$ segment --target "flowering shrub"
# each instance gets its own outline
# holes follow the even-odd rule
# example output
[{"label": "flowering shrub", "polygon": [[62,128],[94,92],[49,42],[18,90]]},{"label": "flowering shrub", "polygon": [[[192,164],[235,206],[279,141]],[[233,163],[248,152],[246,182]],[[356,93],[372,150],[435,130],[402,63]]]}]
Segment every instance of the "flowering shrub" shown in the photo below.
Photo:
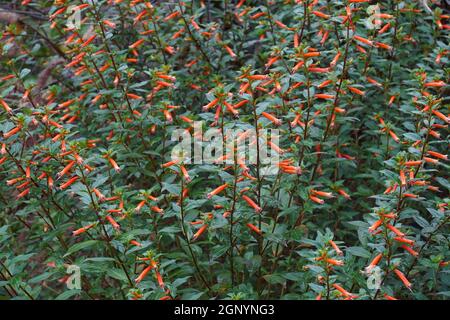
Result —
[{"label": "flowering shrub", "polygon": [[[188,1],[102,0],[16,0],[1,4],[0,111],[0,298],[40,299],[446,299],[450,296],[449,257],[449,161],[448,44],[449,16],[445,1],[292,0]],[[248,162],[237,153],[213,153],[215,162],[193,161],[184,154],[176,158],[173,151],[180,142],[172,133],[179,130],[195,137],[203,152],[214,143],[195,129],[197,123],[203,131],[213,127],[219,133],[237,132],[237,139],[246,140],[249,130],[256,133],[249,143],[257,146],[255,162]],[[278,157],[273,174],[266,174],[260,154],[262,144]],[[223,150],[235,150],[234,140],[225,134]],[[265,139],[262,132],[271,128],[277,134]]]}]

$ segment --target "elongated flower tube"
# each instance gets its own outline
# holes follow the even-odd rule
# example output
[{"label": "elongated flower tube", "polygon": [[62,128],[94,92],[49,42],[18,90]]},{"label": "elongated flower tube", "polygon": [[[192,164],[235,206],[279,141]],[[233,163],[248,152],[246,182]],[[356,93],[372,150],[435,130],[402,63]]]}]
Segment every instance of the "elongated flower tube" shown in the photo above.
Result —
[{"label": "elongated flower tube", "polygon": [[207,194],[207,198],[210,199],[211,197],[220,193],[228,187],[228,184],[226,183],[218,187],[209,193]]},{"label": "elongated flower tube", "polygon": [[252,207],[255,211],[256,213],[260,213],[262,210],[262,208],[257,205],[252,199],[245,195],[242,195],[242,198],[246,201],[248,205]]},{"label": "elongated flower tube", "polygon": [[412,285],[408,280],[404,274],[399,270],[398,269],[394,269],[394,272],[397,276],[408,289],[411,289]]}]

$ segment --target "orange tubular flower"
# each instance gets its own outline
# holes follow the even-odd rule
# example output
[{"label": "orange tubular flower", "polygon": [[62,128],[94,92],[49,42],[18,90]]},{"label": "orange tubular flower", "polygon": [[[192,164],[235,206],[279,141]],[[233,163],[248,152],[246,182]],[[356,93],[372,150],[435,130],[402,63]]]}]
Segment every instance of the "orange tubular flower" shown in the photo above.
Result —
[{"label": "orange tubular flower", "polygon": [[355,35],[354,38],[356,40],[359,42],[360,42],[367,45],[372,46],[373,44],[373,42],[365,38]]},{"label": "orange tubular flower", "polygon": [[390,224],[388,224],[385,226],[399,237],[403,237],[406,235],[403,233],[402,232],[392,225]]},{"label": "orange tubular flower", "polygon": [[191,23],[192,25],[197,31],[200,30],[200,27],[194,19],[191,19]]},{"label": "orange tubular flower", "polygon": [[277,126],[281,125],[282,121],[269,113],[265,112],[262,112],[261,115],[268,119],[270,121]]},{"label": "orange tubular flower", "polygon": [[292,71],[295,72],[299,70],[305,63],[303,60],[299,62],[293,67]]},{"label": "orange tubular flower", "polygon": [[262,231],[257,227],[254,225],[250,223],[247,223],[246,226],[251,230],[255,232],[260,235],[262,235]]},{"label": "orange tubular flower", "polygon": [[256,74],[254,75],[242,76],[245,77],[250,80],[256,81],[265,80],[269,78],[269,76],[267,75]]},{"label": "orange tubular flower", "polygon": [[443,81],[436,81],[432,82],[429,82],[424,84],[425,87],[442,87],[446,85],[447,84]]},{"label": "orange tubular flower", "polygon": [[339,50],[338,52],[333,59],[330,64],[330,67],[334,67],[337,63],[341,55],[341,53]]},{"label": "orange tubular flower", "polygon": [[130,49],[135,49],[142,45],[143,44],[145,40],[144,39],[140,39],[129,46]]},{"label": "orange tubular flower", "polygon": [[394,272],[397,276],[408,289],[411,289],[412,285],[408,280],[404,274],[399,270],[398,269],[394,269]]},{"label": "orange tubular flower", "polygon": [[425,162],[433,164],[438,164],[439,162],[439,160],[427,157],[425,157],[423,158]]},{"label": "orange tubular flower", "polygon": [[332,193],[331,192],[327,192],[315,190],[311,190],[311,193],[314,195],[327,198],[332,198],[334,197]]},{"label": "orange tubular flower", "polygon": [[301,175],[302,173],[302,169],[300,167],[290,166],[280,166],[280,167],[284,173],[293,174]]},{"label": "orange tubular flower", "polygon": [[162,165],[163,168],[167,168],[172,166],[178,163],[180,161],[176,160],[172,160],[174,161],[170,161]]},{"label": "orange tubular flower", "polygon": [[120,225],[116,222],[112,216],[109,215],[104,218],[110,223],[113,228],[117,230],[120,229]]},{"label": "orange tubular flower", "polygon": [[83,233],[84,233],[90,229],[95,226],[95,223],[88,225],[84,227],[78,229],[72,232],[73,237],[74,236],[77,236]]},{"label": "orange tubular flower", "polygon": [[77,176],[75,176],[71,178],[66,182],[60,186],[60,190],[63,190],[67,188],[79,179],[79,177]]},{"label": "orange tubular flower", "polygon": [[116,27],[116,24],[110,21],[105,19],[104,21],[103,19],[103,23],[113,29]]},{"label": "orange tubular flower", "polygon": [[401,247],[413,256],[416,257],[420,254],[419,253],[411,248],[411,247],[405,245],[401,245]]},{"label": "orange tubular flower", "polygon": [[414,241],[409,239],[404,238],[399,236],[400,237],[395,237],[394,240],[398,242],[405,243],[411,245],[411,246],[414,245]]},{"label": "orange tubular flower", "polygon": [[432,151],[428,151],[427,153],[432,156],[439,159],[444,160],[448,160],[448,156],[437,152]]},{"label": "orange tubular flower", "polygon": [[240,8],[245,2],[247,0],[241,0],[236,4],[236,8]]},{"label": "orange tubular flower", "polygon": [[200,228],[193,236],[192,241],[194,241],[203,234],[205,230],[206,230],[208,226],[207,224],[203,224]]},{"label": "orange tubular flower", "polygon": [[329,258],[327,258],[326,261],[328,264],[336,266],[343,266],[344,264],[344,262],[342,261]]},{"label": "orange tubular flower", "polygon": [[443,121],[449,123],[450,123],[450,118],[444,115],[444,114],[437,110],[432,110],[433,114]]},{"label": "orange tubular flower", "polygon": [[154,267],[151,263],[149,266],[147,266],[135,280],[136,283],[140,283]]},{"label": "orange tubular flower", "polygon": [[171,55],[175,53],[175,49],[171,46],[166,46],[164,49],[164,51]]},{"label": "orange tubular flower", "polygon": [[60,178],[64,176],[64,175],[68,173],[75,163],[75,161],[71,161],[67,166],[66,164],[66,167],[61,171],[57,173],[58,178]]},{"label": "orange tubular flower", "polygon": [[249,102],[249,100],[243,100],[239,102],[232,106],[235,108],[236,109],[237,109],[241,107]]},{"label": "orange tubular flower", "polygon": [[334,99],[335,97],[333,95],[327,94],[315,94],[315,97],[319,99]]},{"label": "orange tubular flower", "polygon": [[163,279],[161,275],[157,269],[155,272],[157,280],[158,283],[161,288],[164,288],[165,286]]},{"label": "orange tubular flower", "polygon": [[275,20],[275,24],[277,24],[280,28],[288,30],[291,30],[291,28],[290,28],[280,21],[279,20]]},{"label": "orange tubular flower", "polygon": [[9,186],[16,184],[18,182],[23,180],[24,178],[22,177],[17,178],[11,179],[6,181],[6,184]]},{"label": "orange tubular flower", "polygon": [[246,201],[248,205],[252,207],[255,211],[256,213],[260,213],[262,210],[262,208],[257,205],[252,199],[245,195],[242,195],[242,198]]},{"label": "orange tubular flower", "polygon": [[181,12],[179,11],[174,11],[174,12],[170,14],[163,19],[164,22],[166,22],[177,17],[181,15]]},{"label": "orange tubular flower", "polygon": [[130,244],[140,247],[143,245],[141,243],[135,240],[131,240],[130,243]]},{"label": "orange tubular flower", "polygon": [[383,222],[383,220],[379,219],[381,220],[378,220],[371,225],[372,226],[368,228],[369,232],[373,232],[381,226]]},{"label": "orange tubular flower", "polygon": [[174,85],[175,84],[164,81],[159,80],[159,81],[156,82],[159,86],[164,87],[174,87]]},{"label": "orange tubular flower", "polygon": [[135,209],[136,212],[140,212],[143,207],[146,203],[146,200],[142,200],[137,206]]},{"label": "orange tubular flower", "polygon": [[382,253],[381,253],[377,255],[366,268],[366,271],[369,272],[376,266],[377,266],[380,261],[382,257]]},{"label": "orange tubular flower", "polygon": [[0,81],[6,81],[12,79],[14,79],[16,76],[13,74],[9,74],[11,75],[7,75],[1,78],[0,77]]},{"label": "orange tubular flower", "polygon": [[9,106],[4,100],[0,98],[0,103],[5,110],[6,112],[11,113],[12,113],[12,109]]},{"label": "orange tubular flower", "polygon": [[206,105],[202,107],[203,111],[207,111],[217,105],[218,101],[219,103],[219,98],[216,98],[210,102]]},{"label": "orange tubular flower", "polygon": [[330,68],[326,68],[314,67],[308,67],[308,71],[315,73],[328,73],[330,70]]},{"label": "orange tubular flower", "polygon": [[338,193],[343,196],[343,197],[347,199],[351,199],[350,195],[344,190],[342,189],[338,189]]},{"label": "orange tubular flower", "polygon": [[235,109],[232,105],[225,101],[224,102],[224,103],[228,111],[232,113],[234,116],[238,118],[239,116],[239,111]]},{"label": "orange tubular flower", "polygon": [[336,252],[339,255],[343,255],[343,253],[333,240],[330,240],[329,242],[330,244]]},{"label": "orange tubular flower", "polygon": [[131,99],[134,100],[138,100],[143,98],[135,94],[127,93],[126,96]]},{"label": "orange tubular flower", "polygon": [[100,202],[103,202],[105,200],[105,196],[96,188],[93,188],[93,191],[96,195]]},{"label": "orange tubular flower", "polygon": [[326,80],[324,81],[318,85],[318,88],[323,88],[327,86],[332,83],[332,80]]},{"label": "orange tubular flower", "polygon": [[27,181],[25,182],[20,185],[15,188],[19,190],[21,189],[28,186],[31,182],[32,181]]},{"label": "orange tubular flower", "polygon": [[228,53],[233,59],[237,57],[236,55],[231,48],[227,45],[224,46],[224,47]]},{"label": "orange tubular flower", "polygon": [[391,137],[395,142],[399,142],[400,140],[396,134],[391,130],[389,130],[389,134]]},{"label": "orange tubular flower", "polygon": [[348,86],[348,89],[352,92],[358,95],[364,96],[365,94],[365,92],[361,90],[354,87]]},{"label": "orange tubular flower", "polygon": [[390,46],[386,44],[380,42],[376,42],[375,45],[379,48],[381,48],[387,50],[391,50],[394,49]]},{"label": "orange tubular flower", "polygon": [[183,175],[186,181],[189,182],[191,181],[191,179],[189,175],[187,170],[186,169],[182,164],[180,167],[180,168]]},{"label": "orange tubular flower", "polygon": [[300,113],[298,114],[297,114],[293,121],[290,124],[290,125],[292,128],[296,127],[296,126],[300,120],[300,119],[302,115]]},{"label": "orange tubular flower", "polygon": [[311,200],[319,204],[323,204],[325,203],[324,200],[321,199],[314,196],[310,194],[309,197]]},{"label": "orange tubular flower", "polygon": [[386,32],[391,26],[391,24],[389,23],[385,24],[378,32],[378,34],[382,34]]},{"label": "orange tubular flower", "polygon": [[382,87],[382,84],[377,81],[374,79],[367,76],[366,78],[368,82],[376,86],[381,87]]},{"label": "orange tubular flower", "polygon": [[413,194],[409,193],[407,193],[403,194],[404,197],[409,198],[418,198],[418,195]]},{"label": "orange tubular flower", "polygon": [[419,160],[417,161],[408,161],[403,164],[408,167],[415,166],[420,166],[422,163],[423,162]]},{"label": "orange tubular flower", "polygon": [[273,57],[269,59],[267,63],[265,65],[266,68],[270,68],[269,67],[281,58],[277,56],[278,57]]},{"label": "orange tubular flower", "polygon": [[393,19],[394,17],[393,15],[380,13],[381,14],[375,14],[374,16],[375,18],[386,19]]},{"label": "orange tubular flower", "polygon": [[111,165],[114,169],[116,172],[120,172],[121,170],[120,168],[114,159],[110,157],[108,157],[108,161],[109,161]]},{"label": "orange tubular flower", "polygon": [[167,110],[163,110],[163,113],[168,123],[172,123],[173,122],[173,118],[171,113]]},{"label": "orange tubular flower", "polygon": [[209,193],[207,194],[207,198],[209,199],[213,196],[218,194],[228,187],[228,184],[226,183],[218,187]]},{"label": "orange tubular flower", "polygon": [[82,48],[88,46],[96,37],[96,35],[94,35],[92,36],[85,41],[81,46]]},{"label": "orange tubular flower", "polygon": [[347,291],[339,285],[335,283],[335,284],[332,285],[335,289],[339,291],[342,295],[351,299],[355,298],[356,296],[353,295]]},{"label": "orange tubular flower", "polygon": [[406,184],[406,179],[405,174],[403,170],[400,170],[400,175],[399,173],[401,184],[402,186],[406,186],[407,182]]},{"label": "orange tubular flower", "polygon": [[157,206],[152,206],[150,209],[154,212],[162,214],[164,213],[164,209],[160,208]]},{"label": "orange tubular flower", "polygon": [[3,134],[4,139],[7,139],[13,136],[19,132],[21,130],[21,126],[18,126],[14,128],[7,132]]},{"label": "orange tubular flower", "polygon": [[250,19],[255,20],[261,17],[266,15],[266,13],[264,12],[260,12],[256,13],[251,16],[250,15]]},{"label": "orange tubular flower", "polygon": [[319,11],[312,11],[311,13],[317,16],[318,17],[325,19],[329,19],[330,17],[330,15],[325,14]]},{"label": "orange tubular flower", "polygon": [[305,58],[317,57],[321,55],[320,52],[314,51],[312,52],[304,53],[303,56]]},{"label": "orange tubular flower", "polygon": [[89,7],[89,4],[83,4],[76,6],[72,9],[76,11],[78,10],[81,10],[85,8]]},{"label": "orange tubular flower", "polygon": [[24,191],[17,195],[16,199],[19,199],[26,196],[30,191],[30,188],[26,189]]}]

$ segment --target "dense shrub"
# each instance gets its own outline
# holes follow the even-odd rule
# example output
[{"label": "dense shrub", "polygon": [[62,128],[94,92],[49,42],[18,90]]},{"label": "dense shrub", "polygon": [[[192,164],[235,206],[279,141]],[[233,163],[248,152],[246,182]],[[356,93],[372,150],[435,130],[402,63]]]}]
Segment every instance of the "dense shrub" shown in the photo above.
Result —
[{"label": "dense shrub", "polygon": [[[1,4],[0,111],[0,298],[53,299],[447,299],[450,293],[449,258],[449,168],[448,43],[449,17],[444,1],[410,1],[326,0],[158,1],[129,0],[14,0]],[[255,163],[246,163],[236,155],[223,164],[173,161],[172,152],[179,142],[171,138],[177,128],[194,134],[194,121],[202,121],[203,131],[213,126],[222,132],[253,128],[260,136],[265,129],[280,130],[269,142],[260,137],[250,143],[268,144],[280,158],[278,173],[266,175],[259,155]],[[76,284],[78,268],[81,276],[80,289]]]}]

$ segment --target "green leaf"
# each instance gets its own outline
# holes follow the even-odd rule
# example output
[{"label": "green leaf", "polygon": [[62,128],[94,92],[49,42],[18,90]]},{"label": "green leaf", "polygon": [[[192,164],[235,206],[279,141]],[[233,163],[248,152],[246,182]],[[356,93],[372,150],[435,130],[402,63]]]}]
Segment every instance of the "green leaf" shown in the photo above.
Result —
[{"label": "green leaf", "polygon": [[192,290],[192,291],[187,292],[183,294],[181,299],[184,300],[197,300],[204,295],[204,293],[196,290]]},{"label": "green leaf", "polygon": [[272,284],[283,284],[287,281],[286,280],[282,275],[278,274],[272,274],[270,275],[266,275],[262,277],[269,283]]},{"label": "green leaf", "polygon": [[128,279],[125,273],[122,269],[118,269],[116,268],[114,269],[109,269],[107,273],[107,275],[115,279],[123,281],[127,281]]},{"label": "green leaf", "polygon": [[354,256],[356,256],[366,258],[370,258],[371,256],[370,252],[365,249],[361,247],[347,247],[345,251]]},{"label": "green leaf", "polygon": [[68,290],[66,291],[65,291],[56,297],[55,300],[67,300],[74,296],[79,295],[81,292],[81,290]]},{"label": "green leaf", "polygon": [[67,252],[64,256],[65,257],[70,255],[76,252],[93,246],[101,242],[97,240],[88,240],[80,243],[78,243],[69,248]]}]

